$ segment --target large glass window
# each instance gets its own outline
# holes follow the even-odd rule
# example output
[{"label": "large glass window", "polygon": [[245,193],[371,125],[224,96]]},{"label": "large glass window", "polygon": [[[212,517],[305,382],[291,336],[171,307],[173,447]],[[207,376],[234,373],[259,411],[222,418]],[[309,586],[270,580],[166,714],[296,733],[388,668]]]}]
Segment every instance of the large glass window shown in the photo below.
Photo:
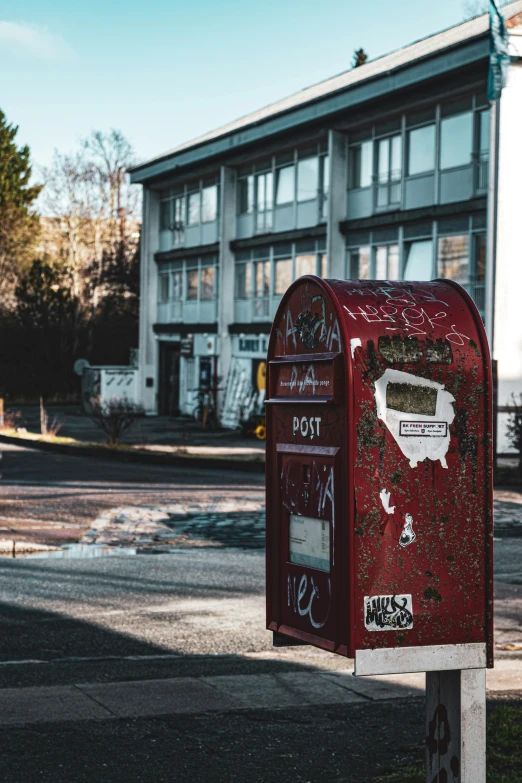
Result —
[{"label": "large glass window", "polygon": [[236,297],[239,299],[246,299],[250,297],[251,289],[251,265],[249,261],[245,263],[240,263],[236,265]]},{"label": "large glass window", "polygon": [[473,115],[470,111],[466,113],[442,119],[440,125],[440,166],[442,170],[462,166],[469,165],[472,160],[473,138]]},{"label": "large glass window", "polygon": [[372,184],[373,154],[373,142],[371,140],[350,148],[349,163],[349,188],[354,189],[368,187]]},{"label": "large glass window", "polygon": [[158,300],[160,304],[168,303],[169,299],[169,273],[163,273],[159,275],[159,283]]},{"label": "large glass window", "polygon": [[294,173],[295,174],[294,165],[279,168],[276,173],[276,205],[281,205],[290,203],[294,201],[295,189]]},{"label": "large glass window", "polygon": [[311,157],[298,161],[297,167],[297,200],[300,202],[315,199],[317,198],[319,185],[319,157]]},{"label": "large glass window", "polygon": [[280,295],[284,294],[292,282],[292,258],[286,258],[284,259],[275,259],[275,294]]},{"label": "large glass window", "polygon": [[252,175],[247,176],[238,180],[238,210],[239,214],[249,214],[253,212],[254,206],[254,176]]},{"label": "large glass window", "polygon": [[184,225],[184,212],[185,200],[183,195],[174,197],[174,229],[178,231],[183,229]]},{"label": "large glass window", "polygon": [[475,235],[475,271],[474,276],[477,283],[485,283],[486,257],[486,233],[482,233]]},{"label": "large glass window", "polygon": [[399,246],[395,245],[378,246],[375,250],[375,274],[374,278],[378,280],[395,280],[399,279]]},{"label": "large glass window", "polygon": [[216,269],[212,266],[201,268],[201,280],[200,299],[208,301],[214,299],[214,292],[215,270]]},{"label": "large glass window", "polygon": [[175,270],[172,274],[172,300],[181,300],[183,295],[182,278],[182,270]]},{"label": "large glass window", "polygon": [[440,277],[452,279],[460,283],[467,283],[469,279],[469,260],[468,235],[455,235],[457,236],[440,237],[438,244],[438,273]]},{"label": "large glass window", "polygon": [[256,175],[256,205],[257,213],[256,226],[257,230],[261,231],[270,229],[272,224],[271,217],[271,212],[273,205],[273,176],[272,171]]},{"label": "large glass window", "polygon": [[484,110],[479,113],[479,150],[481,159],[487,157],[489,153],[490,137],[490,114],[489,110]]},{"label": "large glass window", "polygon": [[200,218],[201,196],[199,189],[198,191],[190,193],[188,196],[188,212],[187,221],[189,225],[195,225],[200,223]]},{"label": "large glass window", "polygon": [[411,242],[405,245],[405,267],[403,277],[404,281],[424,281],[431,280],[433,276],[432,271],[433,247],[432,240],[420,240]]},{"label": "large glass window", "polygon": [[193,301],[197,300],[198,296],[198,272],[197,268],[187,270],[187,295],[186,297],[188,301]]},{"label": "large glass window", "polygon": [[300,277],[304,275],[312,274],[316,275],[316,255],[309,254],[305,255],[296,255],[296,278]]},{"label": "large glass window", "polygon": [[320,169],[322,202],[320,216],[322,220],[327,220],[329,184],[329,155],[325,155],[320,157]]},{"label": "large glass window", "polygon": [[160,201],[160,231],[166,231],[171,230],[171,199],[165,199]]},{"label": "large glass window", "polygon": [[385,206],[395,203],[399,203],[401,194],[400,183],[402,172],[402,139],[400,134],[392,137],[379,140],[377,143],[377,206]]},{"label": "large glass window", "polygon": [[408,136],[408,175],[414,175],[433,171],[435,166],[435,125],[430,125],[409,131]]},{"label": "large glass window", "polygon": [[202,191],[202,217],[201,215],[202,222],[211,222],[217,220],[218,193],[218,189],[217,185],[211,185],[213,186],[204,187]]},{"label": "large glass window", "polygon": [[322,253],[320,257],[320,275],[323,279],[326,278],[327,274],[327,257],[326,253]]},{"label": "large glass window", "polygon": [[370,279],[370,246],[362,246],[358,248],[350,250],[349,255],[349,276],[353,279],[367,280]]}]

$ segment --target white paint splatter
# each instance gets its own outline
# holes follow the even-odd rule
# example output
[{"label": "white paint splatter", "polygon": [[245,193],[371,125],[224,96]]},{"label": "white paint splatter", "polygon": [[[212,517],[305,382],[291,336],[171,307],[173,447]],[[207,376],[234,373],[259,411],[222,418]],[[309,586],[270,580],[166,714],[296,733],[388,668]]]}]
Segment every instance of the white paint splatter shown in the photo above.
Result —
[{"label": "white paint splatter", "polygon": [[351,355],[353,360],[355,353],[355,351],[357,347],[362,347],[362,343],[360,338],[352,338],[350,341]]},{"label": "white paint splatter", "polygon": [[[449,425],[453,422],[455,414],[452,404],[456,400],[449,392],[444,390],[444,385],[435,381],[404,372],[392,369],[386,369],[380,379],[375,382],[375,397],[378,417],[383,421],[397,443],[402,452],[410,462],[410,467],[415,468],[417,464],[427,458],[434,461],[439,460],[443,468],[447,468],[446,457],[450,441]],[[408,412],[397,410],[387,407],[387,387],[389,383],[398,383],[432,388],[437,390],[436,407],[434,416]],[[401,422],[405,423],[406,418],[409,423],[431,424],[437,422],[446,424],[445,430],[436,427],[434,436],[430,434],[431,427],[427,427],[425,432],[421,427],[421,432],[418,436],[401,434]],[[438,434],[444,430],[445,434]]]},{"label": "white paint splatter", "polygon": [[385,489],[381,489],[380,495],[381,501],[385,512],[389,514],[394,514],[395,510],[395,506],[391,506],[389,505],[391,493]]}]

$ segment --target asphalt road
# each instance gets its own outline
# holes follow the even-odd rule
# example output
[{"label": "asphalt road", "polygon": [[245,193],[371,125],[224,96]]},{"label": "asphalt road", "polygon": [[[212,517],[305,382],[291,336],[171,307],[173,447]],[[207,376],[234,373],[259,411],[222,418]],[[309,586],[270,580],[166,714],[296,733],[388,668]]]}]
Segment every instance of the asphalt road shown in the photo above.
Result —
[{"label": "asphalt road", "polygon": [[[273,651],[270,636],[264,629],[264,553],[237,549],[190,549],[167,555],[144,555],[72,560],[0,558],[0,689],[233,674],[271,673],[344,667],[346,660],[305,647]],[[333,780],[354,783],[377,780],[379,775],[423,762],[423,712],[420,700],[394,702],[220,714],[55,723],[38,727],[14,727],[1,731],[2,783],[121,781],[182,781],[248,783]],[[263,477],[100,462],[82,458],[71,459],[23,449],[8,449],[4,455],[4,478],[0,485],[0,524],[17,526],[21,520],[86,527],[105,508],[217,497],[260,497]],[[522,539],[505,539],[497,543],[497,573],[503,577],[497,586],[497,637],[507,642],[520,640],[522,573]]]}]

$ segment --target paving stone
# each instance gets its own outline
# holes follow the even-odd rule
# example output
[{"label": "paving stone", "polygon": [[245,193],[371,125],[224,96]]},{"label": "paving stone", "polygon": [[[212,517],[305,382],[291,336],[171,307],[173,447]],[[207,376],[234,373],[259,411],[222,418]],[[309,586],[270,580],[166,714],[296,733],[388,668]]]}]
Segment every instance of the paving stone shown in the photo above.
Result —
[{"label": "paving stone", "polygon": [[1,689],[0,694],[0,725],[19,725],[35,723],[43,723],[63,721],[100,719],[113,717],[109,710],[97,703],[74,686]]},{"label": "paving stone", "polygon": [[177,678],[175,679],[133,682],[123,682],[95,685],[86,685],[78,686],[82,691],[119,717],[147,716],[227,710],[239,708],[242,704],[198,678]]}]

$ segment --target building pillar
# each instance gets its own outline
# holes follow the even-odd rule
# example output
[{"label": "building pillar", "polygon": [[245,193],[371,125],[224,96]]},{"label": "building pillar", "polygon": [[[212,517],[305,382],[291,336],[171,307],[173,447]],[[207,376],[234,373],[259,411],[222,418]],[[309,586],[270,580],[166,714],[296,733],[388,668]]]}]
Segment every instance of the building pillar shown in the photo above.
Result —
[{"label": "building pillar", "polygon": [[[522,274],[520,228],[520,195],[522,183],[522,156],[520,152],[520,129],[522,125],[522,61],[513,61],[509,69],[508,82],[497,105],[499,113],[497,217],[494,299],[493,358],[498,360],[499,395],[498,400],[500,406],[509,404],[512,391],[518,396],[522,391],[522,320],[520,316],[520,293],[522,289]],[[506,443],[503,428],[499,426],[499,452],[513,451],[513,447]]]},{"label": "building pillar", "polygon": [[159,248],[159,197],[157,193],[144,186],[143,192],[142,227],[140,258],[140,299],[139,338],[140,398],[146,413],[151,414],[157,414],[158,396],[158,359],[157,342],[152,329],[157,317],[157,282],[158,278],[157,265],[154,259],[154,255]]},{"label": "building pillar", "polygon": [[327,276],[331,278],[345,279],[346,240],[340,229],[340,222],[346,219],[347,199],[347,182],[346,178],[347,168],[347,154],[346,137],[337,131],[329,130],[329,183],[328,206],[327,241]]},{"label": "building pillar", "polygon": [[235,171],[228,167],[222,167],[220,181],[220,203],[221,207],[220,222],[219,288],[218,293],[218,319],[219,353],[218,376],[221,380],[219,384],[221,390],[218,395],[218,411],[221,412],[225,384],[231,364],[232,352],[232,338],[229,331],[229,325],[234,322],[234,303],[235,281],[234,254],[230,246],[231,241],[235,238],[236,220],[236,182]]}]

